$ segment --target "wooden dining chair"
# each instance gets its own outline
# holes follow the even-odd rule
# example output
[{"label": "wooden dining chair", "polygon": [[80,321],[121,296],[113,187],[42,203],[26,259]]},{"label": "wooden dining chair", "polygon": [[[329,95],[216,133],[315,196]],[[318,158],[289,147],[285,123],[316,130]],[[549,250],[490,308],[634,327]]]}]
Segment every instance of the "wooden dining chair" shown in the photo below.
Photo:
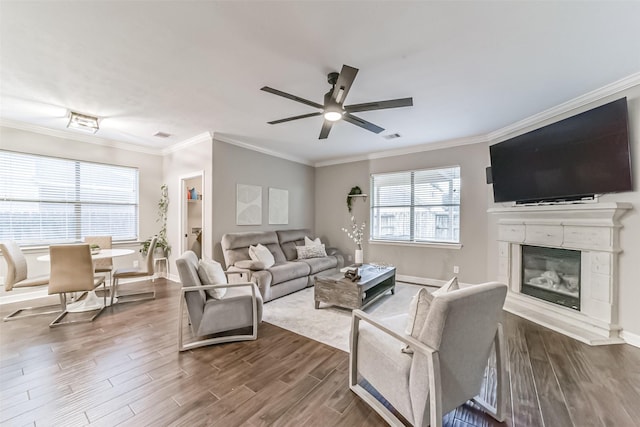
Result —
[{"label": "wooden dining chair", "polygon": [[94,267],[89,244],[75,244],[73,245],[53,245],[49,247],[50,252],[51,268],[48,294],[60,294],[62,313],[48,326],[53,327],[75,323],[91,322],[100,315],[106,306],[106,290],[104,288],[103,303],[93,316],[79,320],[61,322],[68,315],[67,304],[67,293],[90,291],[106,283],[103,275],[94,276]]}]

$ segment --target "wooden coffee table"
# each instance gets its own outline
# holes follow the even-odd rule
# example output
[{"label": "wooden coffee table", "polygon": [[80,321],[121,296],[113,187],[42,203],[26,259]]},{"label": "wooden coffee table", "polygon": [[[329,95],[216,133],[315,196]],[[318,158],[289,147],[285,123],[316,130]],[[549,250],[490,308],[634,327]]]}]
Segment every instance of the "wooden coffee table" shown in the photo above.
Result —
[{"label": "wooden coffee table", "polygon": [[360,281],[354,282],[345,278],[343,273],[337,273],[329,275],[320,275],[315,277],[314,291],[315,307],[317,310],[321,302],[349,309],[361,309],[370,304],[390,290],[393,295],[395,292],[395,275],[396,271],[395,267],[381,267],[365,264],[359,267]]}]

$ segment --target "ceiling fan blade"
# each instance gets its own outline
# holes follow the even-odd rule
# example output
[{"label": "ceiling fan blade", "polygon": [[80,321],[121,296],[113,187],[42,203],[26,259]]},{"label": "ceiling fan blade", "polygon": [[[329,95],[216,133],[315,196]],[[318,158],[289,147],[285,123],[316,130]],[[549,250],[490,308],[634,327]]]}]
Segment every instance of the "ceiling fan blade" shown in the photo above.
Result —
[{"label": "ceiling fan blade", "polygon": [[319,139],[326,139],[328,136],[334,122],[326,120],[324,120],[322,128],[319,137]]},{"label": "ceiling fan blade", "polygon": [[317,108],[322,109],[325,107],[320,104],[314,102],[300,97],[283,92],[279,90],[264,86],[261,90],[286,98]]},{"label": "ceiling fan blade", "polygon": [[332,97],[331,97],[338,105],[342,106],[357,74],[359,69],[351,67],[347,65],[343,65],[343,66],[333,90]]},{"label": "ceiling fan blade", "polygon": [[346,106],[343,108],[350,113],[375,110],[403,107],[413,106],[413,102],[412,98],[403,98],[399,99],[389,100],[385,101],[371,102]]},{"label": "ceiling fan blade", "polygon": [[314,112],[316,113],[312,113],[286,118],[268,122],[266,123],[271,124],[276,124],[305,118],[317,116],[324,114],[321,112]]},{"label": "ceiling fan blade", "polygon": [[384,129],[372,123],[362,119],[349,113],[345,113],[343,116],[343,120],[377,134],[381,133]]}]

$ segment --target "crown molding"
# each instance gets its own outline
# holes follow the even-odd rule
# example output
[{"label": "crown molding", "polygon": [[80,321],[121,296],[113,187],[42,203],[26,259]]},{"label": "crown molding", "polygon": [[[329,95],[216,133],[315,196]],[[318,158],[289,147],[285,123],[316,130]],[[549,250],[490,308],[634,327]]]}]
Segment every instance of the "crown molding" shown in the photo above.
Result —
[{"label": "crown molding", "polygon": [[165,155],[179,151],[193,145],[203,142],[212,142],[213,137],[211,133],[207,131],[200,134],[177,143],[165,148],[161,151],[162,155]]},{"label": "crown molding", "polygon": [[158,149],[107,139],[92,135],[75,133],[75,132],[47,128],[42,126],[27,123],[3,118],[0,118],[0,126],[31,132],[54,137],[99,145],[113,148],[154,155],[161,156],[162,152]]},{"label": "crown molding", "polygon": [[272,150],[267,149],[243,142],[237,140],[216,132],[214,132],[213,139],[226,143],[250,150],[262,153],[267,155],[302,164],[309,166],[314,166],[313,162],[294,156]]},{"label": "crown molding", "polygon": [[314,167],[322,167],[359,161],[363,161],[375,159],[379,159],[416,153],[455,147],[490,142],[484,134],[480,136],[468,137],[436,142],[401,148],[371,153],[363,155],[344,158],[327,160],[314,163]]},{"label": "crown molding", "polygon": [[640,85],[640,72],[638,72],[585,94],[541,112],[507,126],[487,134],[487,139],[492,143],[496,143],[502,140],[513,137],[516,133],[525,131],[547,120],[552,119],[568,112],[585,106],[639,85]]}]

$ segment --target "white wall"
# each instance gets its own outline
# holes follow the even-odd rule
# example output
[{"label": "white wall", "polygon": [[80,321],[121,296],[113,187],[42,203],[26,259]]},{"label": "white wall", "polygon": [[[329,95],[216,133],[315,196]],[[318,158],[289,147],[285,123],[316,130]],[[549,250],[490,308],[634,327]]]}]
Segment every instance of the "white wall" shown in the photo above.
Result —
[{"label": "white wall", "polygon": [[[5,150],[102,163],[133,167],[137,167],[139,171],[139,238],[144,239],[155,232],[156,203],[159,197],[159,183],[162,179],[162,156],[83,142],[70,139],[6,127],[0,127],[0,148]],[[45,274],[49,273],[49,265],[34,259],[38,256],[48,252],[46,248],[38,250],[28,250],[27,256],[29,275]],[[114,267],[131,267],[134,260],[139,259],[138,252],[139,244],[125,246],[136,250],[136,254],[128,257],[114,258]],[[6,265],[3,260],[0,264],[0,276],[5,278],[6,270]],[[0,296],[5,292],[3,287]],[[12,292],[20,292],[20,289]]]}]

